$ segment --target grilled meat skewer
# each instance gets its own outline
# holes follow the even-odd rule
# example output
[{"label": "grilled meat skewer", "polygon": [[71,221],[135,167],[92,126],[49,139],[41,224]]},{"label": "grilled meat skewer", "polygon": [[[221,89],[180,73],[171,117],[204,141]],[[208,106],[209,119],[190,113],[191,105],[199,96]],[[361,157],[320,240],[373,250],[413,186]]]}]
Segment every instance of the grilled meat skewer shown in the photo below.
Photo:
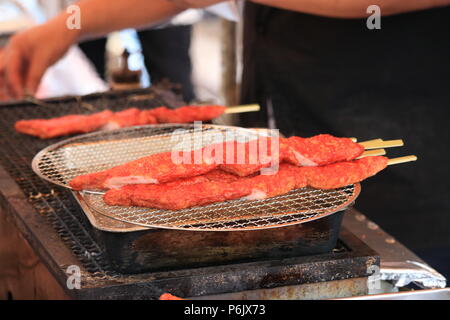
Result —
[{"label": "grilled meat skewer", "polygon": [[[69,184],[74,190],[84,190],[82,189],[101,190],[115,188],[130,184],[155,184],[167,182],[181,178],[192,177],[206,173],[218,167],[209,159],[204,158],[198,159],[194,159],[194,153],[190,154],[192,157],[191,164],[177,164],[173,162],[171,152],[165,152],[138,159],[133,161],[104,171],[78,176],[71,180]],[[195,165],[195,160],[199,161]]]},{"label": "grilled meat skewer", "polygon": [[[267,193],[273,196],[287,192],[295,187],[296,183],[295,176],[291,174],[291,170],[298,167],[284,163],[276,175],[259,175],[251,177],[240,178],[232,174],[223,172],[222,177],[220,175],[214,176],[205,175],[171,182],[166,184],[152,185],[127,185],[119,189],[113,189],[108,191],[104,196],[105,202],[110,205],[134,206],[149,207],[162,209],[177,210],[191,207],[201,205],[246,197],[248,200],[264,198]],[[231,181],[234,176],[235,181]]]},{"label": "grilled meat skewer", "polygon": [[196,107],[188,106],[185,106],[174,109],[169,109],[165,107],[161,107],[154,109],[148,110],[148,113],[155,117],[158,123],[190,123],[196,121],[208,121],[216,118],[222,115],[225,111],[227,107],[219,106],[202,106]]},{"label": "grilled meat skewer", "polygon": [[259,175],[234,179],[230,176],[231,180],[222,179],[228,175],[223,172],[223,177],[217,176],[210,177],[206,175],[158,185],[128,185],[118,189],[112,189],[105,193],[104,200],[106,204],[120,206],[134,206],[147,207],[170,210],[177,210],[235,199],[254,200],[260,200],[284,194],[294,189],[310,186],[319,189],[333,189],[356,183],[376,174],[387,166],[389,160],[382,156],[362,158],[358,160],[341,162],[321,167],[300,167],[285,163],[281,164],[278,173],[271,175]]},{"label": "grilled meat skewer", "polygon": [[46,139],[73,134],[86,133],[98,130],[107,124],[115,114],[111,111],[107,110],[89,115],[69,115],[57,118],[47,119],[21,120],[15,123],[15,128],[18,132],[39,137],[42,139]]},{"label": "grilled meat skewer", "polygon": [[[274,138],[261,137],[257,141],[242,143],[234,141],[217,144],[183,154],[183,160],[189,159],[181,163],[175,163],[171,152],[150,155],[104,171],[78,176],[69,183],[74,190],[102,190],[120,187],[124,185],[135,184],[163,183],[181,178],[186,178],[203,174],[216,168],[241,176],[246,176],[256,173],[263,168],[273,166],[285,161],[299,166],[312,165],[324,165],[339,161],[344,161],[354,159],[360,156],[365,149],[361,146],[347,138],[337,138],[330,135],[320,135],[315,137],[304,139],[291,143],[291,138],[278,140],[279,148],[272,150],[271,145],[275,142]],[[265,151],[251,146],[252,143],[259,147],[260,142],[266,145]],[[229,147],[233,148],[234,152],[229,160]],[[239,150],[243,150],[243,156],[238,156]],[[325,144],[318,144],[317,140]],[[221,149],[223,153],[217,154]],[[305,151],[305,155],[300,153]]]},{"label": "grilled meat skewer", "polygon": [[39,137],[45,139],[80,133],[86,133],[104,129],[115,129],[132,126],[149,124],[166,123],[188,123],[196,121],[208,121],[218,117],[225,112],[226,107],[210,105],[212,106],[186,106],[175,109],[171,109],[164,107],[160,107],[155,109],[145,110],[134,108],[127,109],[119,112],[114,112],[107,110],[89,115],[70,115],[48,119],[42,119],[20,120],[15,123],[15,128],[18,132]]}]

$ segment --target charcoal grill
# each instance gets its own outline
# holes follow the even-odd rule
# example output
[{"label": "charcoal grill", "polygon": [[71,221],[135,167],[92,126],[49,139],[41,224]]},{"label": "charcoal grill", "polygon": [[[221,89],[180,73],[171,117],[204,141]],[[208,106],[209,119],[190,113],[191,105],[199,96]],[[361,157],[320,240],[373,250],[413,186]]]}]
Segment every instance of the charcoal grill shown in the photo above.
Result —
[{"label": "charcoal grill", "polygon": [[[0,105],[0,146],[2,150],[0,157],[0,179],[3,185],[0,200],[2,210],[15,216],[23,223],[32,220],[34,224],[23,227],[32,246],[39,252],[53,252],[40,255],[64,287],[66,265],[76,263],[82,268],[82,290],[66,292],[69,296],[88,298],[155,298],[165,290],[181,296],[195,296],[325,281],[367,277],[367,266],[380,263],[376,253],[347,231],[342,229],[340,241],[338,237],[343,211],[306,223],[280,228],[247,232],[204,232],[152,229],[131,225],[82,208],[85,204],[84,199],[74,196],[71,191],[43,180],[32,171],[31,161],[37,152],[62,139],[43,140],[16,133],[12,125],[19,119],[47,118],[73,113],[88,113],[105,109],[120,110],[129,107],[149,108],[164,105],[171,107],[181,105],[171,94],[160,90],[149,89],[88,95],[81,98],[69,97],[45,100],[45,106],[38,106],[34,103],[22,102]],[[196,252],[187,259],[180,254],[189,250],[179,244],[191,243],[191,248],[204,248],[210,251],[192,250]],[[63,249],[65,245],[74,257],[67,260]],[[245,245],[236,246],[242,239],[246,240]],[[277,239],[276,243],[267,241]]]}]

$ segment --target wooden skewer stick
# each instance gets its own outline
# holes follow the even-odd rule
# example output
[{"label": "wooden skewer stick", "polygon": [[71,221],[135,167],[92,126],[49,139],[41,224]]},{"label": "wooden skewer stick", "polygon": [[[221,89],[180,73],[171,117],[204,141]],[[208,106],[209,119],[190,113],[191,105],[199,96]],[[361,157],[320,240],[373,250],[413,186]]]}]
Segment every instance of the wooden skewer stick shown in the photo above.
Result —
[{"label": "wooden skewer stick", "polygon": [[[361,142],[360,143],[360,144],[367,143],[381,142],[384,140],[380,139],[371,139],[373,140],[369,140]],[[353,142],[357,142],[358,140],[357,138],[353,137],[351,138],[350,138]]]},{"label": "wooden skewer stick", "polygon": [[388,160],[388,165],[393,165],[398,164],[415,161],[417,160],[417,157],[414,155],[409,155],[411,156],[406,156],[395,158],[393,158]]},{"label": "wooden skewer stick", "polygon": [[242,113],[249,112],[255,112],[260,111],[260,105],[256,104],[252,104],[248,105],[243,105],[237,106],[227,107],[225,111],[226,114]]},{"label": "wooden skewer stick", "polygon": [[373,149],[375,150],[366,151],[360,155],[357,159],[359,159],[370,156],[381,156],[386,155],[386,150],[384,149]]},{"label": "wooden skewer stick", "polygon": [[373,140],[369,140],[360,142],[360,144],[366,144],[370,143],[383,142],[383,140],[381,139],[371,139]]},{"label": "wooden skewer stick", "polygon": [[394,140],[378,141],[378,138],[377,140],[373,140],[359,143],[367,150],[374,149],[387,148],[396,147],[400,147],[404,145],[404,143],[402,139]]}]

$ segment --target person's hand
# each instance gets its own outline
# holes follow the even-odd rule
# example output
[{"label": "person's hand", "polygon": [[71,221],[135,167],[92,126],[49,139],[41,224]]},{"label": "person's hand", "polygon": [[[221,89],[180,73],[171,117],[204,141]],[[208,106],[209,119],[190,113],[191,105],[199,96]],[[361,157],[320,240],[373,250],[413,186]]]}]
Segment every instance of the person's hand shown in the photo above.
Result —
[{"label": "person's hand", "polygon": [[170,1],[177,5],[181,7],[190,8],[201,8],[209,6],[218,3],[226,1],[227,0],[168,0]]},{"label": "person's hand", "polygon": [[18,33],[11,37],[7,45],[0,52],[0,100],[13,99],[20,99],[26,94],[34,94],[46,69],[59,60],[76,40],[76,32],[69,30],[62,24],[53,21]]}]

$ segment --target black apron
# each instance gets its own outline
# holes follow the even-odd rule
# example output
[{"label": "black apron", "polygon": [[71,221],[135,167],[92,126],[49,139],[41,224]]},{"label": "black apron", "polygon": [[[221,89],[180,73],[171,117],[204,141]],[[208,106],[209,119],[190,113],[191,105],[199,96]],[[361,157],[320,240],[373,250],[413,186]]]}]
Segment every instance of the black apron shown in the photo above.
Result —
[{"label": "black apron", "polygon": [[[375,138],[391,139],[404,138],[406,147],[387,150],[390,157],[413,154],[420,158],[417,162],[393,166],[362,184],[362,193],[355,206],[413,250],[450,246],[450,169],[448,163],[450,159],[450,34],[450,7],[381,18],[381,30],[368,30],[365,19],[332,19],[288,11],[247,3],[245,17],[244,46],[244,70],[242,88],[242,103],[258,102],[264,107],[272,104],[277,126],[285,135],[310,136],[321,133],[330,133],[338,136],[357,137],[360,141]],[[266,109],[258,114],[247,114],[242,119],[242,126],[267,126]]]}]

